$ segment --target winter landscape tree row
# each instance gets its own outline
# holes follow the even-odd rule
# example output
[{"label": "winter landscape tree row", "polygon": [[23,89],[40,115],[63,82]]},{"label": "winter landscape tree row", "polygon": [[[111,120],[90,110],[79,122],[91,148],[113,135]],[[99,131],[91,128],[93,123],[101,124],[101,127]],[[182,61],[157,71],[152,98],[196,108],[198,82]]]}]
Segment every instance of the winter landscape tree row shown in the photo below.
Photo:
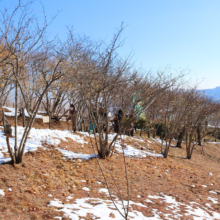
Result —
[{"label": "winter landscape tree row", "polygon": [[[150,135],[154,136],[159,135],[162,141],[161,151],[166,158],[173,139],[177,140],[177,147],[181,147],[183,140],[186,145],[186,157],[190,159],[196,145],[201,145],[201,139],[209,132],[210,124],[217,137],[219,118],[219,104],[214,102],[196,89],[196,87],[187,87],[184,81],[184,71],[172,73],[169,68],[154,73],[135,68],[130,56],[122,59],[117,52],[123,43],[121,37],[123,30],[123,24],[119,27],[109,43],[91,40],[90,38],[76,35],[71,29],[67,29],[67,40],[49,39],[47,35],[47,28],[53,20],[49,21],[44,16],[44,22],[40,23],[31,11],[34,4],[30,1],[24,4],[20,0],[18,5],[13,9],[1,11],[0,30],[0,109],[7,103],[14,103],[15,111],[15,147],[7,146],[13,163],[21,163],[27,138],[39,108],[45,110],[48,114],[52,114],[54,119],[59,120],[65,112],[68,104],[73,103],[77,110],[77,121],[79,126],[87,120],[92,124],[96,143],[95,147],[100,157],[105,158],[111,155],[118,136],[125,133],[131,123],[135,123]],[[17,112],[20,107],[25,108],[30,116],[20,144],[17,140]],[[108,134],[112,131],[109,126],[110,119],[109,115],[116,113],[121,109],[124,117],[120,120],[117,134],[113,140],[109,142]],[[142,119],[138,116],[145,115]]]}]

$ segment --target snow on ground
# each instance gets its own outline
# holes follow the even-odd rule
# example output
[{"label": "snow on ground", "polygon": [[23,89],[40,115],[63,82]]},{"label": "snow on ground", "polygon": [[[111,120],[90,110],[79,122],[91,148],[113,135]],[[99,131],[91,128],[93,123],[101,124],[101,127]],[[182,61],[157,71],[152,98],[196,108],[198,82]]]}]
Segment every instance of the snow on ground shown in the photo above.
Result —
[{"label": "snow on ground", "polygon": [[[24,113],[26,117],[30,117],[30,116],[27,111],[28,110],[24,109]],[[34,118],[39,118],[43,119],[43,116],[41,115],[36,114],[36,117]]]},{"label": "snow on ground", "polygon": [[[5,108],[9,111],[11,112],[4,112],[6,116],[15,116],[15,108],[7,107],[3,106],[3,108]],[[19,116],[19,112],[18,111],[17,116]]]},{"label": "snow on ground", "polygon": [[86,191],[90,191],[91,190],[87,187],[83,187],[85,188],[81,188]]},{"label": "snow on ground", "polygon": [[140,137],[132,137],[132,140],[135,140],[140,142],[144,142],[144,140]]},{"label": "snow on ground", "polygon": [[[86,142],[84,141],[84,137],[80,137],[79,135],[71,133],[70,131],[53,130],[47,129],[38,129],[32,128],[29,134],[26,145],[25,149],[25,153],[30,152],[28,151],[33,151],[37,150],[38,147],[43,147],[41,142],[45,142],[50,145],[58,145],[61,141],[59,140],[68,141],[66,138],[69,138],[75,141],[83,146]],[[4,136],[4,132],[0,130],[0,164],[10,161],[10,158],[8,158],[4,157],[3,153],[8,153],[8,151],[6,143],[6,137]],[[18,126],[17,131],[18,129],[18,147],[22,137],[25,128]],[[14,138],[9,138],[9,142],[11,147],[13,148],[14,144]],[[83,154],[79,154],[77,158],[83,158]],[[12,134],[14,137],[14,127],[12,127]],[[84,155],[84,157],[89,157],[89,155]]]},{"label": "snow on ground", "polygon": [[[161,154],[156,154],[149,152],[141,150],[135,148],[130,145],[124,144],[125,145],[124,152],[125,156],[131,157],[135,157],[142,158],[147,156],[158,157],[165,157]],[[115,145],[115,149],[120,153],[123,153],[123,151],[119,141],[117,141]]]},{"label": "snow on ground", "polygon": [[[161,193],[157,196],[149,196],[145,201],[148,203],[154,203],[154,199],[159,199],[168,204],[165,208],[173,213],[171,214],[162,213],[156,209],[153,209],[154,217],[145,217],[141,212],[133,210],[129,214],[132,219],[160,219],[160,215],[162,214],[169,219],[173,217],[180,218],[182,217],[181,210],[183,206],[185,209],[185,215],[192,216],[195,220],[204,219],[220,219],[220,213],[213,211],[212,204],[219,204],[218,199],[211,197],[207,197],[210,203],[206,203],[205,207],[197,203],[189,203],[192,205],[187,205],[176,201],[176,199]],[[50,202],[50,206],[60,207],[59,211],[63,211],[66,215],[72,219],[79,219],[79,216],[85,216],[88,212],[102,219],[112,219],[112,215],[117,219],[123,219],[120,215],[114,208],[114,206],[110,200],[94,199],[88,198],[76,199],[74,204],[64,204],[60,201],[56,199]],[[65,131],[45,129],[38,129],[32,128],[26,145],[25,152],[36,150],[39,147],[43,147],[41,142],[47,142],[48,144],[55,145],[59,144],[60,140],[69,141],[65,138],[70,138],[80,144],[88,143],[84,141],[84,137],[74,134],[69,131]],[[138,157],[155,156],[162,157],[162,154],[155,154],[137,149],[129,145],[125,145],[124,150],[126,156]],[[57,148],[64,156],[71,159],[75,158],[80,159],[89,159],[96,156],[94,155],[76,153],[59,148]],[[11,159],[3,157],[3,152],[7,153],[7,148],[4,132],[0,130],[0,164]],[[24,131],[24,127],[18,127],[18,143],[20,142]],[[122,153],[121,141],[120,139],[116,141],[115,147],[118,152]],[[102,188],[98,192],[108,194],[107,189]],[[119,200],[115,200],[121,211],[123,209]],[[148,207],[140,203],[135,203],[131,201],[130,204],[134,204],[143,207]],[[12,148],[14,144],[14,138],[10,138],[10,144]],[[0,189],[0,197],[5,195],[4,191]],[[89,134],[81,131],[81,135],[87,135]],[[89,188],[84,187],[83,189],[89,192]],[[114,134],[108,139],[113,140]],[[14,127],[11,128],[14,134]],[[126,136],[121,137],[126,139]],[[56,217],[60,219],[62,217]]]},{"label": "snow on ground", "polygon": [[4,190],[0,189],[0,194],[1,196],[5,196]]},{"label": "snow on ground", "polygon": [[47,111],[38,111],[39,114],[47,114]]},{"label": "snow on ground", "polygon": [[[135,157],[142,158],[147,156],[158,157],[165,157],[161,154],[156,154],[149,152],[137,149],[131,146],[132,145],[122,144],[125,146],[124,151],[125,156],[130,157]],[[128,137],[124,135],[120,135],[122,136],[119,136],[115,144],[115,148],[119,153],[123,153],[122,147],[121,145],[122,143],[120,139],[121,138],[122,140],[125,139],[129,138],[133,140],[137,141],[137,140],[142,142],[143,140],[136,137]],[[116,134],[114,133],[109,135],[109,141],[112,141],[114,138]]]},{"label": "snow on ground", "polygon": [[[67,130],[63,131],[59,130],[39,129],[32,128],[29,134],[26,145],[25,150],[25,154],[29,151],[35,151],[39,147],[43,147],[41,142],[45,142],[49,145],[57,146],[56,145],[60,144],[61,140],[68,142],[67,138],[69,138],[80,144],[84,148],[84,144],[88,144],[88,142],[84,141],[84,137],[89,135],[87,132],[79,132],[83,137],[82,137]],[[142,158],[147,156],[158,157],[163,157],[163,154],[156,154],[142,150],[137,149],[130,145],[125,144],[124,150],[125,156],[132,157],[137,157]],[[10,158],[5,158],[3,154],[8,152],[6,143],[6,139],[3,131],[0,131],[0,164],[10,161]],[[67,157],[70,159],[76,158],[81,159],[89,159],[95,157],[95,155],[76,153],[59,148],[58,149],[64,156],[64,158]],[[121,142],[120,138],[124,139],[128,136],[122,135],[118,139],[115,144],[115,149],[120,153],[124,153],[121,146]],[[18,126],[17,131],[18,129],[18,147],[22,137],[25,128]],[[113,140],[116,134],[109,134],[109,141]],[[10,138],[9,141],[12,148],[14,145],[14,138]],[[130,138],[135,140],[142,141],[142,139],[130,137]],[[12,133],[14,136],[14,127],[12,127]]]},{"label": "snow on ground", "polygon": [[[82,217],[87,217],[85,216],[89,213],[103,220],[113,220],[111,219],[123,220],[122,216],[120,215],[118,211],[115,210],[115,206],[113,204],[111,200],[104,200],[96,198],[83,198],[81,199],[76,199],[74,204],[64,204],[60,201],[57,199],[50,201],[49,207],[50,206],[58,207],[60,212],[64,212],[66,217],[67,216],[73,220],[79,220],[81,216]],[[158,218],[146,218],[142,213],[135,210],[131,210],[133,211],[129,213],[129,217],[133,220],[150,219],[159,219],[159,215]],[[116,203],[118,207],[122,210],[122,206],[120,201],[116,200]],[[131,201],[130,202],[131,206],[132,204],[140,206],[145,206],[139,203],[135,203]],[[124,201],[126,206],[127,202],[125,201]],[[62,219],[62,216],[58,218]]]},{"label": "snow on ground", "polygon": [[[6,137],[4,136],[4,132],[0,130],[0,164],[4,163],[11,160],[9,159],[11,158],[5,158],[3,155],[3,153],[7,153],[8,151],[6,141]],[[37,150],[38,147],[42,146],[42,144],[40,140],[35,138],[28,138],[27,141],[26,145],[25,152]],[[23,134],[24,128],[20,127],[18,127],[18,147],[21,140]],[[9,138],[9,142],[12,149],[14,145],[14,138]],[[14,132],[14,127],[12,127],[12,135]]]},{"label": "snow on ground", "polygon": [[218,204],[218,199],[210,197],[208,197],[208,200],[212,201],[214,204]]},{"label": "snow on ground", "polygon": [[[170,196],[165,195],[161,193],[157,196],[153,196],[149,195],[148,197],[149,199],[144,200],[148,203],[155,204],[159,204],[152,202],[159,199],[162,203],[166,203],[166,209],[168,213],[163,213],[155,208],[152,209],[153,214],[154,216],[150,217],[146,217],[139,211],[133,210],[132,206],[129,215],[130,219],[139,220],[143,220],[147,219],[154,220],[160,220],[162,215],[167,219],[181,219],[185,217],[181,214],[182,212],[185,216],[191,216],[195,220],[199,220],[204,219],[209,220],[220,219],[220,213],[213,211],[211,206],[208,202],[205,207],[199,204],[194,202],[190,202],[190,205],[184,204],[176,201],[176,199]],[[50,202],[49,206],[52,206],[60,208],[56,211],[65,212],[64,216],[56,218],[62,219],[62,217],[66,216],[74,220],[81,219],[78,217],[86,217],[87,214],[92,214],[95,220],[97,218],[108,220],[112,220],[112,218],[119,220],[123,219],[119,212],[115,208],[111,200],[104,200],[97,198],[83,198],[81,199],[76,199],[73,204],[65,204],[60,201],[56,199]],[[136,205],[140,207],[147,208],[147,206],[141,203],[135,203],[132,201],[130,201],[130,205]],[[123,214],[123,209],[120,201],[116,198],[115,200],[116,204]],[[99,189],[100,192],[106,192],[107,189]],[[124,204],[127,205],[127,201],[124,201]],[[216,203],[216,199],[212,202]]]},{"label": "snow on ground", "polygon": [[[155,142],[162,144],[162,140],[158,138],[149,138]],[[163,141],[163,145],[166,145],[166,143],[167,142]]]},{"label": "snow on ground", "polygon": [[104,188],[100,188],[99,191],[99,193],[106,193],[104,194],[109,195],[108,189]]},{"label": "snow on ground", "polygon": [[94,153],[93,155],[88,154],[76,153],[75,153],[72,151],[64,150],[60,148],[57,148],[57,150],[59,150],[64,156],[69,158],[70,159],[83,159],[87,160],[91,158],[94,158],[95,157]]},{"label": "snow on ground", "polygon": [[220,144],[220,142],[205,142],[207,143],[216,144],[216,145]]},{"label": "snow on ground", "polygon": [[[63,131],[59,130],[39,129],[32,128],[29,134],[26,145],[25,152],[26,153],[29,151],[35,151],[38,147],[42,147],[42,142],[45,142],[50,145],[56,145],[60,144],[61,140],[68,142],[67,137],[82,145],[82,147],[89,142],[84,141],[84,137],[82,137],[67,130]],[[138,157],[142,158],[147,156],[158,157],[164,157],[160,154],[156,154],[137,149],[129,145],[124,145],[126,146],[124,150],[125,156],[132,157]],[[76,158],[81,159],[89,159],[95,157],[95,155],[86,154],[80,153],[76,153],[59,148],[58,149],[62,154],[63,152],[64,157],[68,157],[70,159]],[[8,153],[5,137],[3,131],[0,131],[0,164],[6,162],[10,160],[10,158],[4,158],[3,153]],[[17,131],[18,129],[18,145],[19,145],[25,128],[18,126]],[[121,153],[123,152],[120,143],[122,142],[118,139],[115,146],[117,151]],[[14,145],[14,138],[9,139],[11,147],[15,146]],[[113,141],[115,134],[111,134],[113,135],[109,135],[109,139]],[[84,136],[88,136],[88,133],[84,132],[79,133]],[[14,127],[12,127],[12,132],[14,136]],[[126,136],[122,136],[122,138],[126,138]]]},{"label": "snow on ground", "polygon": [[[49,145],[57,146],[56,145],[60,144],[61,140],[68,142],[67,138],[69,138],[80,144],[83,148],[85,144],[89,143],[84,140],[84,136],[90,136],[87,132],[79,132],[83,137],[82,137],[67,130],[63,131],[59,130],[39,129],[32,128],[29,134],[26,145],[25,149],[25,153],[37,150],[38,147],[43,147],[41,142],[45,142]],[[126,157],[135,157],[142,158],[147,156],[156,157],[163,157],[163,154],[157,154],[145,151],[146,150],[140,150],[135,148],[130,145],[125,144],[124,152]],[[59,148],[58,149],[64,156],[64,158],[67,157],[70,159],[78,158],[76,159],[85,159],[87,160],[91,158],[95,157],[95,155],[91,154],[76,153]],[[6,143],[6,139],[3,131],[0,131],[0,164],[10,161],[10,158],[5,158],[3,153],[8,153],[8,151]],[[116,141],[115,148],[119,153],[124,153],[121,146],[121,142],[120,138],[124,139],[128,137],[123,135]],[[18,147],[22,137],[25,128],[18,126],[17,131],[18,129]],[[109,141],[113,140],[116,134],[109,134]],[[14,138],[10,138],[9,141],[12,148],[14,145]],[[135,140],[142,141],[141,139],[130,137]],[[12,133],[14,137],[14,127],[12,127]]]},{"label": "snow on ground", "polygon": [[[5,112],[5,115],[8,116],[12,117],[15,116],[15,108],[9,107],[5,107],[4,105],[3,109],[4,108],[10,111],[11,112]],[[30,116],[27,111],[28,110],[24,109],[24,113],[26,117],[30,117]],[[43,119],[43,116],[36,114],[36,118],[40,118]],[[17,112],[17,116],[21,115],[20,114],[20,112]]]},{"label": "snow on ground", "polygon": [[[166,203],[168,203],[168,205],[166,205],[166,209],[170,211],[173,211],[173,214],[162,214],[168,218],[168,219],[173,217],[179,219],[182,217],[183,217],[181,213],[180,215],[181,209],[181,208],[185,208],[184,212],[186,216],[193,216],[193,219],[195,220],[199,220],[204,219],[209,220],[220,219],[220,213],[218,213],[203,206],[199,204],[194,202],[190,202],[190,203],[192,206],[179,202],[175,201],[177,200],[171,196],[164,195],[163,193],[159,193],[161,194],[158,196],[153,196],[149,195],[148,198],[153,199],[159,199]],[[209,197],[208,199],[212,201],[214,203],[216,203],[216,199]],[[211,207],[211,205],[209,204],[207,205],[206,203],[207,206]],[[211,216],[210,214],[211,212]]]},{"label": "snow on ground", "polygon": [[45,141],[49,144],[53,145],[57,145],[61,142],[59,141],[62,140],[67,142],[69,141],[65,138],[69,138],[73,140],[78,143],[83,145],[89,143],[84,141],[84,138],[67,130],[63,131],[59,130],[41,129],[37,129],[33,128],[31,130],[30,137],[32,138],[39,139],[40,137],[40,141]]}]

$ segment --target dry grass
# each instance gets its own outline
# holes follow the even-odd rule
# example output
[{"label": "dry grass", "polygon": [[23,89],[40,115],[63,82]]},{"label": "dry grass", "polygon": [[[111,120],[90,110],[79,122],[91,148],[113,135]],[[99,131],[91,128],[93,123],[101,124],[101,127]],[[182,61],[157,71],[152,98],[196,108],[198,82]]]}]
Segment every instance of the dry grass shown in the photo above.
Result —
[{"label": "dry grass", "polygon": [[[73,199],[68,202],[70,203],[77,199],[86,197],[108,199],[110,198],[104,193],[99,192],[99,188],[107,188],[97,163],[96,159],[84,160],[75,160],[75,163],[67,158],[63,161],[63,155],[53,147],[45,145],[46,150],[40,149],[34,152],[30,152],[25,155],[23,164],[14,166],[8,165],[0,165],[0,189],[3,189],[6,195],[0,199],[0,219],[52,219],[56,216],[59,215],[54,207],[48,207],[49,201],[56,198],[67,204],[66,197],[72,195]],[[161,192],[167,195],[174,196],[177,201],[187,204],[192,200],[204,206],[208,202],[206,197],[210,196],[209,191],[214,190],[220,191],[220,146],[209,143],[204,147],[205,155],[201,155],[201,148],[197,147],[191,160],[182,159],[185,157],[185,146],[181,149],[171,148],[168,159],[152,157],[147,157],[143,159],[126,158],[129,179],[130,191],[130,199],[135,202],[140,202],[148,206],[147,208],[137,206],[133,206],[134,209],[142,211],[145,216],[153,216],[153,210],[156,204],[157,209],[164,213],[169,213],[165,204],[156,199],[154,204],[145,202],[147,195],[156,195]],[[122,155],[113,155],[113,157],[100,161],[108,179],[111,191],[114,195],[118,196],[118,192],[114,186],[110,173],[112,173],[119,188],[126,200],[126,182]],[[92,149],[88,143],[83,147],[69,138],[68,142],[62,142],[58,147],[80,153],[85,153],[92,154]],[[144,136],[145,142],[134,140],[127,138],[125,142],[142,150],[155,150],[156,154],[160,152],[160,144],[147,142]],[[211,204],[214,210],[220,213],[220,208],[218,204]],[[81,189],[85,186],[91,189],[88,192]],[[208,175],[210,171],[214,174],[212,176]],[[93,219],[89,215],[85,219]],[[89,137],[84,138],[89,143]],[[7,191],[11,188],[12,192]],[[47,196],[51,194],[54,197]],[[165,217],[161,215],[162,220]],[[136,197],[140,194],[140,198]],[[208,187],[201,187],[205,185]]]}]

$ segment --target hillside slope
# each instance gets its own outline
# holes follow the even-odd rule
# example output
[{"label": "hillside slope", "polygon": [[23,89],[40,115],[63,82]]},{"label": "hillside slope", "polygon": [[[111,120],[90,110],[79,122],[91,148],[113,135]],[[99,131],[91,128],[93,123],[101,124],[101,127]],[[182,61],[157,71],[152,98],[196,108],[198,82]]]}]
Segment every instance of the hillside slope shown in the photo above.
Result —
[{"label": "hillside slope", "polygon": [[[106,183],[99,168],[90,143],[90,139],[87,133],[81,132],[74,134],[66,130],[33,129],[30,133],[23,164],[14,166],[6,164],[0,166],[0,219],[74,219],[101,219],[105,220],[112,219],[123,219],[112,203],[107,188]],[[121,136],[117,142],[114,155],[110,158],[100,161],[112,194],[116,204],[123,214],[123,208],[120,202],[121,194],[126,206],[128,197],[124,163],[121,146],[123,142],[129,182],[129,195],[130,205],[129,219],[201,219],[220,219],[220,173],[220,144],[208,143],[204,146],[205,155],[201,154],[201,147],[197,147],[191,160],[185,160],[185,146],[181,149],[171,147],[168,159],[163,158],[160,153],[160,139]],[[5,161],[8,155],[5,144],[5,138],[0,130],[0,161]],[[19,136],[24,128],[19,127]],[[114,182],[118,185],[115,188]],[[114,137],[113,133],[110,138]]]}]

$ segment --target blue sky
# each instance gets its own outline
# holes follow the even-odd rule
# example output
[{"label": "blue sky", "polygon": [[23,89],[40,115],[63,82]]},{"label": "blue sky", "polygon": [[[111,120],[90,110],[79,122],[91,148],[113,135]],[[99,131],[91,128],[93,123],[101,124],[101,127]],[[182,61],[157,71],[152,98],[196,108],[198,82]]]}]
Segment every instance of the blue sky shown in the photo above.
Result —
[{"label": "blue sky", "polygon": [[[220,61],[220,0],[61,0],[44,0],[43,2],[48,19],[60,11],[54,22],[53,22],[47,31],[53,36],[57,34],[63,40],[66,35],[66,26],[72,26],[76,34],[84,34],[96,40],[103,39],[110,40],[117,28],[123,21],[126,27],[121,38],[125,39],[125,45],[119,50],[122,57],[128,55],[131,51],[134,54],[133,59],[136,67],[142,66],[146,70],[158,71],[169,65],[175,71],[187,69],[190,73],[187,77],[193,83],[201,82],[198,88],[205,89],[220,86]],[[14,0],[2,0],[1,6],[8,7],[18,2]],[[34,8],[36,14],[40,16],[41,6],[37,1]]]}]

